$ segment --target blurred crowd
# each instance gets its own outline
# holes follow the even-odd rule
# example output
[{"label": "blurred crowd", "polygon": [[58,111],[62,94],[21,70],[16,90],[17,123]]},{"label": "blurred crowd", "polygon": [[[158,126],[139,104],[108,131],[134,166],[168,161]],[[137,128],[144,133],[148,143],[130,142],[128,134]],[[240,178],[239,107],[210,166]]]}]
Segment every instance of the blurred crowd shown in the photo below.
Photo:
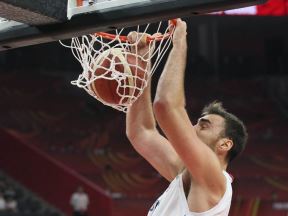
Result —
[{"label": "blurred crowd", "polygon": [[3,180],[0,180],[0,212],[5,212],[3,211],[10,212],[17,212],[18,210],[17,204],[18,205],[16,197],[16,192],[13,187]]}]

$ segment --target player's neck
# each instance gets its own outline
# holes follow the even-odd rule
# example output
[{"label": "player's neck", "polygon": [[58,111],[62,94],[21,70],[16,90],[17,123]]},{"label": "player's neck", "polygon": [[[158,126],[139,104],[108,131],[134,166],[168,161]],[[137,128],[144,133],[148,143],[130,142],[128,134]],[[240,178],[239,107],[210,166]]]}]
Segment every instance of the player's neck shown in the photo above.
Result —
[{"label": "player's neck", "polygon": [[218,157],[222,170],[226,170],[228,166],[228,164],[226,160],[224,160],[226,159],[220,156],[218,156]]}]

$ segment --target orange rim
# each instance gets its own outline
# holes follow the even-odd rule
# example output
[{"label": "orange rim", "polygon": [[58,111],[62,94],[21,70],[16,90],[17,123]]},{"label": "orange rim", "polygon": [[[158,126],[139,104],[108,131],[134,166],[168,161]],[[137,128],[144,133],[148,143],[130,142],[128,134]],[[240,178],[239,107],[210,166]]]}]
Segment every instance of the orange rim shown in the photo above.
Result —
[{"label": "orange rim", "polygon": [[[148,36],[147,38],[147,42],[154,41],[161,41],[162,39],[166,39],[170,37],[170,36],[173,32],[173,29],[169,29],[171,30],[167,33],[165,34],[160,34],[156,36]],[[106,39],[110,40],[114,40],[117,36],[114,34],[112,34],[104,32],[98,32],[93,35],[98,36],[100,36]],[[118,36],[121,42],[127,42],[128,40],[127,36]],[[173,19],[171,20],[168,21],[173,25],[171,26],[176,26],[177,20],[175,19]]]}]

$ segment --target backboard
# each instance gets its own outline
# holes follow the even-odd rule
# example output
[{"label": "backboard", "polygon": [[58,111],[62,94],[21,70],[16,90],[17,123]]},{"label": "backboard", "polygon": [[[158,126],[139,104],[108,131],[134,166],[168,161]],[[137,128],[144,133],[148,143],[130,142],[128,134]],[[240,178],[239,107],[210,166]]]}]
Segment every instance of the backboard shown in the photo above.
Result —
[{"label": "backboard", "polygon": [[266,2],[268,0],[93,0],[56,0],[39,0],[35,1],[27,0],[0,0],[0,17],[7,19],[0,21],[0,50],[7,50],[20,47],[49,42],[66,39],[96,32],[103,31],[109,31],[118,28],[133,26],[181,17],[186,17],[237,8],[249,6]]}]

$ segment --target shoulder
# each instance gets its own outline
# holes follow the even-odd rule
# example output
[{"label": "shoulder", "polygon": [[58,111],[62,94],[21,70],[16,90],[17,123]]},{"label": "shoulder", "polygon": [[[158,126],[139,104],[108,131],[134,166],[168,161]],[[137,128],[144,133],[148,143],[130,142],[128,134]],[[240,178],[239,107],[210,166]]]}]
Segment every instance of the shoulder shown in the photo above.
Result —
[{"label": "shoulder", "polygon": [[197,181],[193,179],[193,175],[191,175],[188,171],[184,171],[182,175],[183,175],[183,186],[188,188],[189,186],[189,195],[195,193],[195,191],[202,193],[201,197],[206,197],[209,201],[210,202],[215,203],[219,202],[226,192],[228,190],[230,190],[232,181],[232,179],[226,171],[222,171],[218,174],[222,177],[221,178],[220,180],[218,176],[217,182],[212,176],[208,181],[202,182],[197,182]]}]

